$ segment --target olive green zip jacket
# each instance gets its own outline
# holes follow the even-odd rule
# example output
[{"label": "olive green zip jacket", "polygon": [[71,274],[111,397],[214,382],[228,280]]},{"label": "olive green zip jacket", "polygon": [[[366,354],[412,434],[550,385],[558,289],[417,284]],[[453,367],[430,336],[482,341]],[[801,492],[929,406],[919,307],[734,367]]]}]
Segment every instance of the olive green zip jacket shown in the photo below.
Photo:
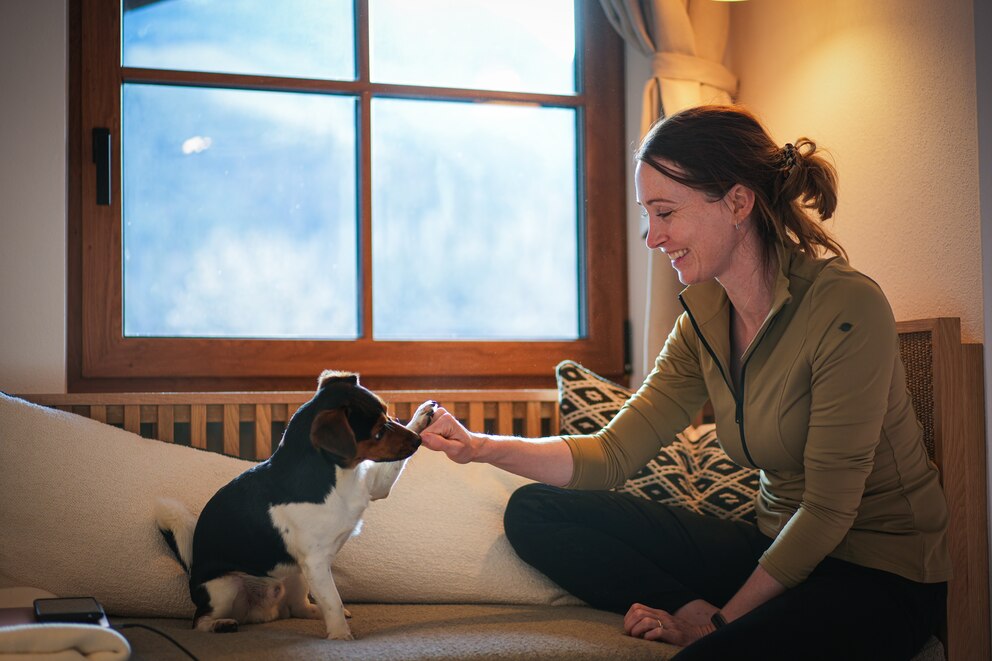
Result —
[{"label": "olive green zip jacket", "polygon": [[771,311],[742,358],[741,392],[735,392],[730,372],[730,304],[722,287],[714,281],[687,287],[680,296],[684,309],[645,383],[605,428],[595,435],[563,437],[575,459],[570,488],[594,489],[618,487],[674,439],[708,398],[712,402],[719,440],[730,458],[740,465],[760,468],[760,488],[756,504],[757,526],[774,541],[758,563],[787,588],[799,584],[827,555],[864,566],[888,571],[918,582],[940,582],[950,578],[951,566],[946,540],[947,510],[936,467],[929,461],[907,389],[893,313],[879,286],[840,258],[814,259],[797,250],[778,249],[780,270]]}]

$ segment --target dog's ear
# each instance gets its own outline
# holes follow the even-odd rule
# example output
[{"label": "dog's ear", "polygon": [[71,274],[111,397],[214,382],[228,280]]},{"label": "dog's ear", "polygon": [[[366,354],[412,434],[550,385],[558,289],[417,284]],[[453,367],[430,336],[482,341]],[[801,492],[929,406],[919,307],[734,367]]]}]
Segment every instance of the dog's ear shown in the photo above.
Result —
[{"label": "dog's ear", "polygon": [[356,373],[330,370],[324,370],[318,378],[318,391],[331,383],[348,383],[354,386],[359,385],[359,375]]},{"label": "dog's ear", "polygon": [[353,460],[357,454],[357,443],[353,432],[348,422],[345,410],[341,408],[323,410],[316,415],[312,424],[310,434],[311,442],[315,448],[323,450],[347,462]]}]

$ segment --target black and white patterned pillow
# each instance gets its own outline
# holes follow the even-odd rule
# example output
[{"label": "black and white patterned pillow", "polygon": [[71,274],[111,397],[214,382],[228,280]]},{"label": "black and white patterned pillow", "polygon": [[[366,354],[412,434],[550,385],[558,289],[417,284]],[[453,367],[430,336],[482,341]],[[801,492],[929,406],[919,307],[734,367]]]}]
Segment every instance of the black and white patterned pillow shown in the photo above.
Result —
[{"label": "black and white patterned pillow", "polygon": [[[693,511],[726,519],[754,521],[754,502],[758,488],[758,474],[756,470],[744,468],[731,461],[719,444],[714,425],[705,425],[697,428],[689,427],[678,435],[672,444],[661,449],[658,455],[617,490],[667,504],[684,507]],[[631,395],[632,391],[602,377],[573,361],[563,361],[556,368],[561,434],[589,434],[597,432],[611,420]]]}]

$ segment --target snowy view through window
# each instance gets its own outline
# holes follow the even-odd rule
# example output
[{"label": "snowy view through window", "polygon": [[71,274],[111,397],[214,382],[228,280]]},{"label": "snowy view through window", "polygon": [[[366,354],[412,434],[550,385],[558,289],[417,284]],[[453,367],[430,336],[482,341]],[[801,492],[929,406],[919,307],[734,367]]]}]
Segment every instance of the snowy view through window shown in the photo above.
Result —
[{"label": "snowy view through window", "polygon": [[[207,87],[125,82],[122,91],[124,331],[129,336],[351,339],[362,336],[362,286],[372,286],[373,338],[383,340],[572,340],[580,335],[580,227],[577,180],[579,118],[574,108],[377,95],[371,98],[371,282],[363,283],[360,238],[360,98],[355,94],[236,89],[236,82]],[[370,82],[548,94],[574,94],[574,24],[572,0],[369,0]],[[124,3],[122,60],[125,67],[348,81],[356,79],[354,20],[351,0],[136,0]]]}]

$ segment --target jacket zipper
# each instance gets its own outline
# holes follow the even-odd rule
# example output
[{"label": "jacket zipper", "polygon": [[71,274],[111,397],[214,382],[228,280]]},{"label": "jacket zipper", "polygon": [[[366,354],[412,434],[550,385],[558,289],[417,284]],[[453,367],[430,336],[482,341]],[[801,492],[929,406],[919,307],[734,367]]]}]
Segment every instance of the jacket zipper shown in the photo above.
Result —
[{"label": "jacket zipper", "polygon": [[743,451],[747,459],[754,468],[759,468],[750,454],[746,441],[744,429],[744,416],[743,412],[745,373],[747,362],[741,365],[741,390],[739,398],[734,389],[721,363],[713,350],[706,340],[691,312],[680,295],[680,301],[687,313],[691,323],[706,350],[718,367],[722,377],[733,397],[735,402],[735,422],[738,426]]},{"label": "jacket zipper", "polygon": [[740,398],[735,397],[736,409],[735,416],[738,426],[743,450],[749,462],[756,468],[758,468],[755,462],[749,452],[745,436],[744,425],[744,409],[743,404],[744,400],[745,380],[745,375],[747,360],[741,366],[740,391]]}]

